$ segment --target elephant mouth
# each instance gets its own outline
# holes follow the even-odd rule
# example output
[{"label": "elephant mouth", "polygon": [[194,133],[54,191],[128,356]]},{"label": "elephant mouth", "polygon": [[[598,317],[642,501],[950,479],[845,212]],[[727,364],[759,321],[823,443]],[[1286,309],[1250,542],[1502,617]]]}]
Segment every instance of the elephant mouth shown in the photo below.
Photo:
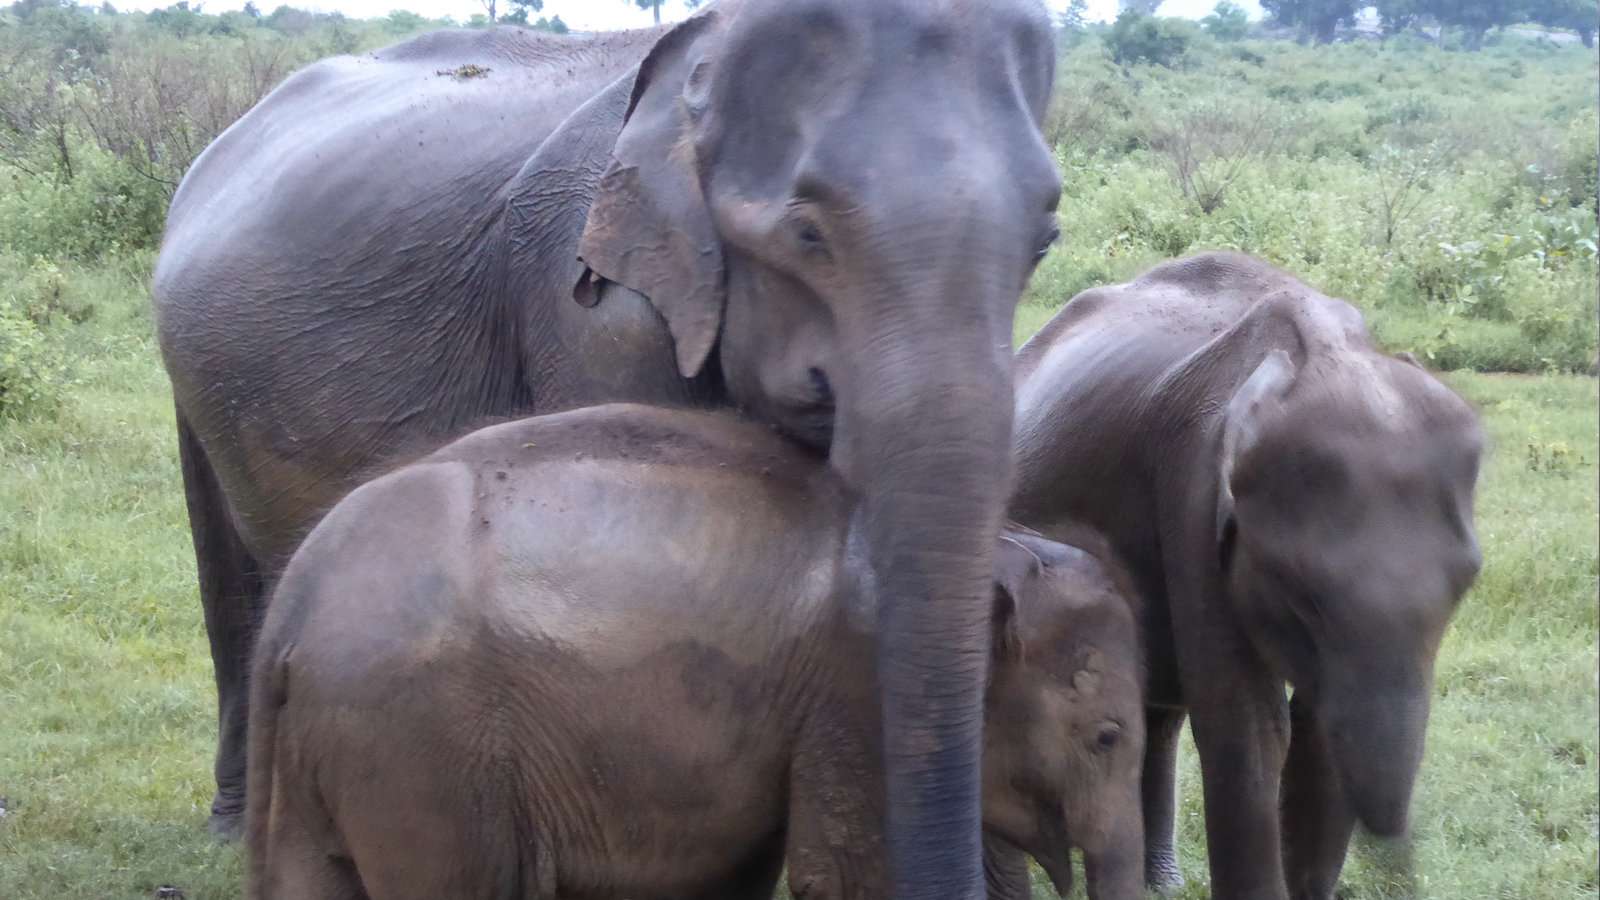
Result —
[{"label": "elephant mouth", "polygon": [[1028,851],[1044,871],[1058,895],[1063,898],[1070,896],[1074,885],[1072,852],[1075,846],[1069,835],[1069,831],[1062,822],[1053,827],[1047,827],[1036,845],[1029,847]]},{"label": "elephant mouth", "polygon": [[789,438],[819,451],[825,451],[831,446],[835,423],[836,409],[831,397],[827,401],[786,408],[776,418],[778,430]]},{"label": "elephant mouth", "polygon": [[1070,896],[1074,882],[1070,852],[1061,855],[1051,854],[1035,857],[1049,879],[1057,895],[1062,898]]}]

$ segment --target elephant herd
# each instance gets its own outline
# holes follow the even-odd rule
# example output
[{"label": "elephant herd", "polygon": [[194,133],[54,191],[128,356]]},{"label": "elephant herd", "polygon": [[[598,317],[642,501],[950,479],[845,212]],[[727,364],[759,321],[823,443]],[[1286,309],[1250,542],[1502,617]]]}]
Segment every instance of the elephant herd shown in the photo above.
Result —
[{"label": "elephant herd", "polygon": [[1480,562],[1471,510],[1483,438],[1474,410],[1414,362],[1377,351],[1356,310],[1249,256],[1216,252],[1163,263],[1129,283],[1086,290],[1013,355],[1013,309],[1055,236],[1060,179],[1039,129],[1055,78],[1053,34],[1039,0],[717,0],[680,25],[564,38],[512,28],[432,33],[364,56],[326,59],[291,76],[201,154],[175,195],[153,284],[158,336],[175,397],[180,456],[220,707],[213,831],[247,840],[250,897],[265,900],[769,898],[783,874],[795,898],[1028,898],[1030,856],[1065,894],[1081,851],[1090,898],[1132,898],[1181,884],[1174,840],[1176,741],[1187,718],[1200,756],[1213,897],[1331,899],[1354,828],[1401,836],[1424,746],[1435,651]]}]

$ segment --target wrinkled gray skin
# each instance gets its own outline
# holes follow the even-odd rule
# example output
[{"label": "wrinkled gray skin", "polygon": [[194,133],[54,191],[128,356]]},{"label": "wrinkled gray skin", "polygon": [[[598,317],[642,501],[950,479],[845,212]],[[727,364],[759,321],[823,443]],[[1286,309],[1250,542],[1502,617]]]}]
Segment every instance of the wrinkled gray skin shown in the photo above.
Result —
[{"label": "wrinkled gray skin", "polygon": [[897,897],[974,897],[980,889],[978,759],[992,549],[1009,489],[1013,305],[1053,229],[1058,177],[1038,129],[1053,78],[1053,38],[1039,0],[723,0],[671,29],[565,38],[510,28],[433,34],[365,56],[324,60],[293,76],[205,150],[176,194],[154,283],[158,331],[176,400],[183,469],[219,693],[221,728],[213,825],[228,833],[242,810],[247,656],[263,597],[301,536],[367,472],[493,418],[617,401],[740,407],[818,449],[863,495],[866,542],[884,577],[880,646]]},{"label": "wrinkled gray skin", "polygon": [[1259,261],[1237,254],[1206,254],[1160,265],[1133,282],[1083,292],[1018,352],[1016,520],[1054,536],[1068,519],[1081,519],[1104,532],[1131,570],[1144,600],[1150,707],[1144,784],[1148,879],[1160,887],[1180,883],[1173,842],[1175,744],[1187,709],[1202,764],[1212,889],[1216,898],[1330,898],[1356,821],[1379,835],[1402,835],[1423,746],[1436,650],[1454,609],[1481,565],[1471,512],[1483,437],[1473,409],[1420,367],[1375,350],[1356,310]]},{"label": "wrinkled gray skin", "polygon": [[[720,414],[615,404],[491,426],[355,490],[318,525],[289,563],[266,619],[254,672],[250,764],[250,896],[258,900],[399,900],[403,898],[762,898],[769,898],[784,864],[794,897],[879,900],[887,895],[879,710],[873,654],[877,593],[852,493],[824,463],[763,427]],[[1137,623],[1124,583],[1087,551],[1010,530],[999,539],[985,613],[994,660],[985,705],[984,806],[992,898],[1027,900],[1026,852],[1038,857],[1064,893],[1071,883],[1070,847],[1084,850],[1091,898],[1134,900],[1143,894],[1138,793],[1144,734]]]}]

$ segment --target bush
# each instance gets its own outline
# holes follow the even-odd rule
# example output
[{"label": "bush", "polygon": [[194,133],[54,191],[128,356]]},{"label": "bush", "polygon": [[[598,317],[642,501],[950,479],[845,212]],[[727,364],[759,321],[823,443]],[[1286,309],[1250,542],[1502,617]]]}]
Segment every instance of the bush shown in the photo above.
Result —
[{"label": "bush", "polygon": [[167,190],[109,154],[91,146],[76,144],[73,151],[76,162],[75,176],[69,180],[27,174],[18,170],[0,167],[0,180],[10,182],[10,190],[0,192],[0,246],[29,257],[92,259],[130,249],[152,247],[159,242],[168,197]]},{"label": "bush", "polygon": [[1555,185],[1566,202],[1575,207],[1595,203],[1600,196],[1600,117],[1592,107],[1585,114],[1575,117],[1570,124],[1561,149],[1562,161],[1560,170],[1556,175]]},{"label": "bush", "polygon": [[65,357],[59,344],[27,314],[27,306],[11,293],[0,293],[0,416],[36,415],[52,411],[60,402],[68,382]]}]

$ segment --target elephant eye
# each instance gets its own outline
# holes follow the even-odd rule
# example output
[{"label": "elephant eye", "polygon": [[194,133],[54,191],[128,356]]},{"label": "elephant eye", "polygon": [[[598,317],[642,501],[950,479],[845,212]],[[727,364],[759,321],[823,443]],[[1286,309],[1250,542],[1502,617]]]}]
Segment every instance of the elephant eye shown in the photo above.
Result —
[{"label": "elephant eye", "polygon": [[1046,231],[1035,253],[1035,261],[1042,261],[1061,237],[1061,232],[1058,224],[1053,221]]},{"label": "elephant eye", "polygon": [[805,252],[810,253],[827,254],[828,252],[825,239],[819,226],[809,218],[797,217],[794,221],[793,232],[797,241]]},{"label": "elephant eye", "polygon": [[1120,739],[1121,728],[1113,723],[1108,723],[1100,728],[1096,736],[1096,748],[1101,752],[1108,752],[1115,748]]}]

